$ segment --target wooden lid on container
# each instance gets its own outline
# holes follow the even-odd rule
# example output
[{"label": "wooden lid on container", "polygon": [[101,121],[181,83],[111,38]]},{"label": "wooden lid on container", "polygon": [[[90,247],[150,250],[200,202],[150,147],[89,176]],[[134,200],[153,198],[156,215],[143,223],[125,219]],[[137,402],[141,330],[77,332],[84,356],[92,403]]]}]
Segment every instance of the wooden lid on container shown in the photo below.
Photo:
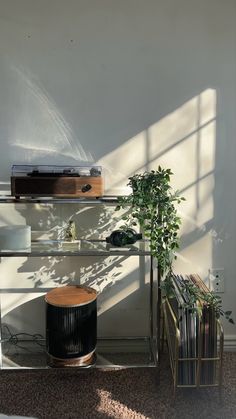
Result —
[{"label": "wooden lid on container", "polygon": [[65,307],[73,307],[85,305],[90,303],[97,299],[97,294],[96,290],[90,287],[77,285],[74,286],[70,285],[56,288],[48,292],[45,297],[45,301],[49,304],[54,306]]}]

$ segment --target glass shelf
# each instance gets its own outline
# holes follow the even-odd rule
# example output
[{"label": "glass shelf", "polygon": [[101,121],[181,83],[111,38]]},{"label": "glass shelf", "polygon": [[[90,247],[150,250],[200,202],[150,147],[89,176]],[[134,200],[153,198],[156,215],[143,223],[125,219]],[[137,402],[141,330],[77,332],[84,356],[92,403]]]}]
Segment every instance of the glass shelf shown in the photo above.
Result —
[{"label": "glass shelf", "polygon": [[65,255],[70,256],[108,256],[112,255],[117,256],[117,255],[124,256],[150,256],[150,252],[149,241],[145,240],[141,240],[132,245],[124,247],[113,247],[104,240],[77,240],[74,242],[70,242],[58,240],[40,240],[38,241],[32,241],[30,249],[20,250],[0,250],[0,257],[3,256],[27,256],[31,257],[44,256],[61,256]]},{"label": "glass shelf", "polygon": [[99,205],[103,204],[107,205],[109,204],[116,205],[118,202],[119,196],[111,196],[107,195],[100,198],[66,198],[44,197],[27,197],[15,198],[15,196],[8,195],[4,196],[0,196],[0,203],[19,204],[35,204],[40,203],[45,204],[49,203],[50,204],[65,204],[70,203],[74,204],[95,205]]},{"label": "glass shelf", "polygon": [[[152,352],[149,337],[141,337],[139,338],[98,338],[96,350],[96,362],[88,368],[105,368],[152,367],[156,366],[154,355]],[[2,364],[0,369],[53,369],[48,364],[48,358],[45,346],[45,340],[38,341],[26,340],[27,341],[10,342],[8,341],[2,342]],[[83,369],[89,367],[76,367],[64,367],[67,369],[75,368],[76,369]],[[131,350],[131,344],[132,346],[132,353]]]}]

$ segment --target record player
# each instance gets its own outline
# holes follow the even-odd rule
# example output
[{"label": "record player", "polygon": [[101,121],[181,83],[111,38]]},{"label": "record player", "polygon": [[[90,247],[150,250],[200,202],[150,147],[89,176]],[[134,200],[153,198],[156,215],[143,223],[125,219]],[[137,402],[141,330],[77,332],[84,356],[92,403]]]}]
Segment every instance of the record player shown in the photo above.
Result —
[{"label": "record player", "polygon": [[71,198],[69,197],[98,198],[104,195],[104,185],[101,166],[76,166],[24,165],[12,165],[11,186],[11,194],[17,198],[21,196],[42,197],[54,197]]}]

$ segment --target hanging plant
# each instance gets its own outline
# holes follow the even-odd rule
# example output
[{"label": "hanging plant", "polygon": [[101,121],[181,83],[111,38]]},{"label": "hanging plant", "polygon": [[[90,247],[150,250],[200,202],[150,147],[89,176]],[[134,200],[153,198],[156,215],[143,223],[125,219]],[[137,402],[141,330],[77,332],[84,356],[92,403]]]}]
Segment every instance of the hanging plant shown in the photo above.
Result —
[{"label": "hanging plant", "polygon": [[130,226],[135,226],[139,225],[144,236],[150,240],[150,251],[157,261],[161,276],[171,272],[173,259],[176,258],[175,252],[179,246],[179,238],[178,234],[181,222],[180,218],[177,214],[175,203],[179,204],[184,198],[179,195],[178,191],[173,191],[170,182],[170,178],[173,173],[170,169],[163,169],[159,166],[157,171],[144,172],[143,174],[136,174],[130,177],[128,185],[132,191],[130,195],[119,198],[119,202],[115,211],[126,208],[128,212],[122,217]]}]

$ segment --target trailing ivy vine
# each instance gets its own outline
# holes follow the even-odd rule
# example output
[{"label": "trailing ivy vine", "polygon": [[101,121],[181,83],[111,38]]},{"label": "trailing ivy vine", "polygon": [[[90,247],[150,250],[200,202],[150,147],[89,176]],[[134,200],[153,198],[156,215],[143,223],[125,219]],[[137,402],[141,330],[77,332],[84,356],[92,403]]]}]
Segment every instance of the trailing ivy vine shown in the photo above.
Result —
[{"label": "trailing ivy vine", "polygon": [[132,226],[140,226],[144,236],[150,240],[150,249],[151,253],[156,259],[162,276],[171,271],[173,259],[176,258],[175,253],[179,246],[179,239],[178,234],[181,222],[180,218],[177,214],[175,203],[179,204],[184,198],[179,196],[178,191],[173,191],[170,182],[170,178],[173,173],[170,169],[164,169],[159,166],[157,170],[134,175],[129,178],[128,186],[133,190],[130,195],[120,198],[116,210],[123,208],[127,208],[127,204],[130,204],[126,214],[122,218]]}]

